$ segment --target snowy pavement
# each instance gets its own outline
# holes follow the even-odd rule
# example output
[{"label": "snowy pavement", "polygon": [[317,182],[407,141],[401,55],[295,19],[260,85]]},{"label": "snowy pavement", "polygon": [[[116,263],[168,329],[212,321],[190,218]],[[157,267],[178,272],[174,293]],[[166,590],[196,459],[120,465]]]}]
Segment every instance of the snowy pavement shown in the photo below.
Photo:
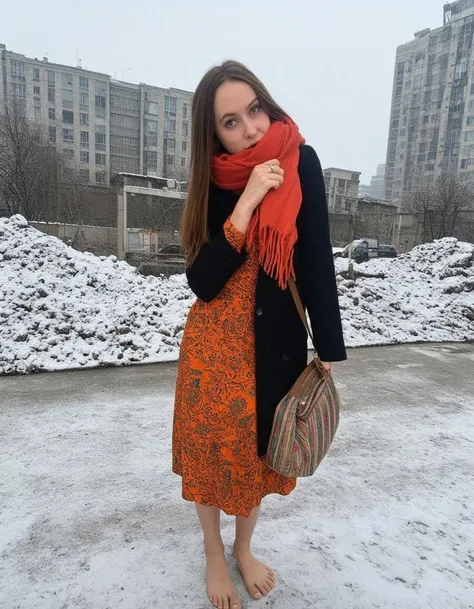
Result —
[{"label": "snowy pavement", "polygon": [[[340,428],[331,452],[313,478],[299,481],[296,491],[288,497],[270,496],[264,500],[255,538],[255,551],[277,571],[278,590],[259,602],[249,600],[232,563],[232,573],[245,607],[285,609],[472,609],[474,605],[474,522],[472,497],[474,450],[474,345],[467,343],[401,345],[350,349],[348,361],[336,365],[335,379],[344,405]],[[181,500],[179,478],[171,473],[170,446],[175,364],[151,365],[0,377],[0,608],[5,609],[207,609],[200,531],[192,504]],[[225,516],[223,530],[227,548],[232,543],[233,519]]]}]

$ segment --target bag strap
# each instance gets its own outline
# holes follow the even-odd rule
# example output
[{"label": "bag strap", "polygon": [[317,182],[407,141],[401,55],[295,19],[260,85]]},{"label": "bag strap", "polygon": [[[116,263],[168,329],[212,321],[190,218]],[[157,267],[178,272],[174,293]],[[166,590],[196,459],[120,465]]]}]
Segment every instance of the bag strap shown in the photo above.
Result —
[{"label": "bag strap", "polygon": [[300,297],[293,277],[289,277],[288,284],[301,319],[305,327],[313,345],[314,353],[317,354],[316,349],[312,332],[308,324],[307,319],[302,302]]}]

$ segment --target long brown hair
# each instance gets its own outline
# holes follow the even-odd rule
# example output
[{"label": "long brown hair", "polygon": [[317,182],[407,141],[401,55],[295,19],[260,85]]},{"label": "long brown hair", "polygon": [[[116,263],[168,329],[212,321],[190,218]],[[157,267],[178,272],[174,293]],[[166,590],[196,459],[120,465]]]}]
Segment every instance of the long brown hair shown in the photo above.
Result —
[{"label": "long brown hair", "polygon": [[192,129],[190,175],[187,199],[181,223],[181,243],[187,253],[187,259],[188,265],[194,261],[202,245],[209,240],[208,227],[208,208],[209,188],[212,178],[212,158],[214,154],[223,150],[215,130],[214,100],[217,88],[227,81],[239,81],[247,83],[254,91],[262,108],[269,116],[271,121],[281,120],[289,115],[275,102],[262,82],[244,65],[236,61],[230,60],[210,69],[201,80],[194,94],[192,106]]}]

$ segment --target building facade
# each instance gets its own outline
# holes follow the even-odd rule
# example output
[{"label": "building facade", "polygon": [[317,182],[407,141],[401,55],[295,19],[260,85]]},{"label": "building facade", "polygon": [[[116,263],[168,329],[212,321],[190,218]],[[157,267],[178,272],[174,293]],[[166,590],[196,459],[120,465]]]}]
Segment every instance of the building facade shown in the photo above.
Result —
[{"label": "building facade", "polygon": [[396,56],[392,101],[386,164],[386,187],[385,198],[401,205],[423,180],[431,180],[442,172],[454,172],[464,175],[467,181],[474,183],[474,54],[473,43],[474,21],[474,0],[460,0],[444,6],[444,21],[442,26],[434,30],[426,29],[415,34],[414,40],[399,47]]},{"label": "building facade", "polygon": [[356,211],[359,189],[360,177],[361,173],[349,170],[334,168],[328,168],[323,170],[328,209],[330,213],[352,213]]},{"label": "building facade", "polygon": [[144,84],[138,85],[114,80],[108,75],[83,69],[49,62],[46,57],[40,60],[6,50],[5,45],[0,44],[0,106],[12,98],[24,104],[26,116],[42,125],[49,141],[64,155],[68,164],[78,169],[81,181],[93,185],[109,187],[111,176],[123,171],[133,173],[163,176],[185,181],[189,171],[192,93],[175,89],[165,89]]}]

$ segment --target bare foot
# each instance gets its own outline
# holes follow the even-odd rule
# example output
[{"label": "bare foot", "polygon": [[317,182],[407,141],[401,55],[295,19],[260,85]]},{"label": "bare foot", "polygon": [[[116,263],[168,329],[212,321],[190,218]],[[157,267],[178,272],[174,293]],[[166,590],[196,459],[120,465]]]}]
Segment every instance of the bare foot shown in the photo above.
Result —
[{"label": "bare foot", "polygon": [[220,553],[206,553],[207,565],[207,572],[206,576],[207,582],[207,594],[209,599],[214,606],[219,609],[241,609],[240,601],[236,590],[233,584],[229,574],[224,552]]},{"label": "bare foot", "polygon": [[240,571],[246,587],[251,597],[256,600],[268,595],[275,586],[275,573],[266,565],[254,557],[250,550],[236,550],[234,545],[234,553]]}]

